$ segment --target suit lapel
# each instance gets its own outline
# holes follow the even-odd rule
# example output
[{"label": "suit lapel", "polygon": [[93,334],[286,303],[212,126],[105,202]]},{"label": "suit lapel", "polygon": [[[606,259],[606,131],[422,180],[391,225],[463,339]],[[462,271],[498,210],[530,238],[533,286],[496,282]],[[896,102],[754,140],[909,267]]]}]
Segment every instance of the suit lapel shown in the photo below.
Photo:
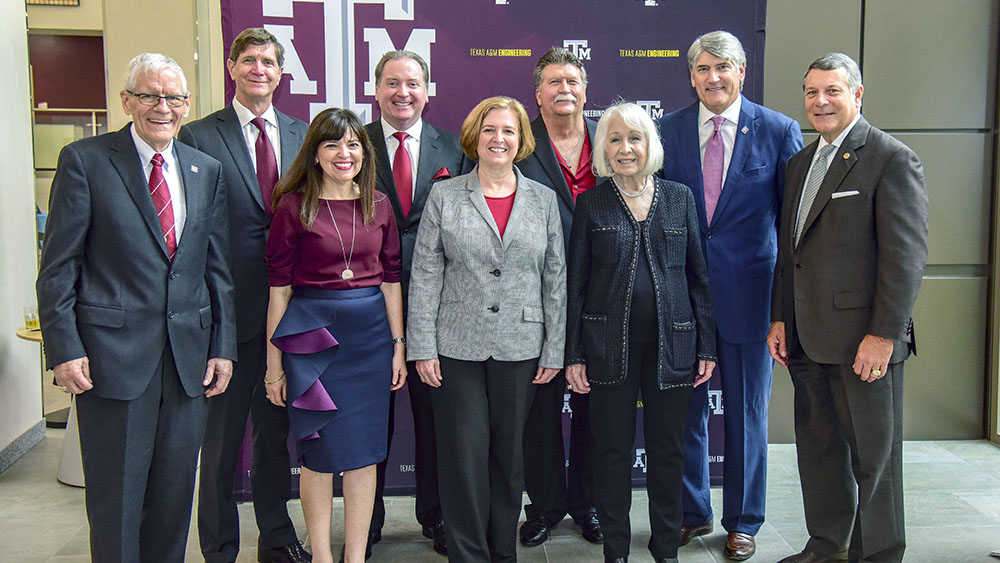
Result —
[{"label": "suit lapel", "polygon": [[[569,209],[575,209],[575,203],[563,175],[541,115],[532,122],[531,127],[536,140],[534,153],[540,164],[553,185],[558,196],[568,205]],[[588,132],[592,137],[592,132],[587,122]]]},{"label": "suit lapel", "polygon": [[857,150],[864,145],[871,126],[862,116],[833,155],[831,163],[808,214],[804,224],[801,237],[805,236],[811,226],[830,200],[832,195],[841,184],[848,173],[858,160]]},{"label": "suit lapel", "polygon": [[[206,206],[205,198],[207,194],[201,178],[201,168],[203,164],[192,151],[178,143],[174,143],[174,150],[178,168],[178,173],[182,179],[185,201],[186,215],[185,230],[194,229],[203,223],[205,219],[202,215]],[[182,236],[178,240],[178,246],[175,261],[179,259],[181,251],[185,247],[184,242],[191,238]]]},{"label": "suit lapel", "polygon": [[276,121],[278,121],[279,139],[281,154],[280,173],[283,174],[288,168],[294,160],[304,140],[304,133],[294,127],[295,121],[290,117],[280,112],[275,108]]},{"label": "suit lapel", "polygon": [[[219,122],[217,128],[220,136],[229,151],[244,182],[244,189],[248,190],[251,196],[263,212],[265,210],[259,184],[246,142],[243,136],[238,117],[231,103],[218,117]],[[238,189],[234,186],[229,189]]]},{"label": "suit lapel", "polygon": [[757,112],[750,102],[743,97],[734,143],[734,147],[727,170],[726,178],[713,219],[713,224],[724,215],[726,205],[734,196],[734,192],[738,190],[747,158],[751,151],[759,124],[757,118]]},{"label": "suit lapel", "polygon": [[412,225],[418,222],[425,203],[432,185],[433,178],[439,169],[437,157],[440,153],[441,143],[440,137],[436,129],[424,120],[421,135],[417,177],[414,184],[414,190],[410,214],[406,217],[406,223]]},{"label": "suit lapel", "polygon": [[165,257],[168,256],[161,226],[150,194],[148,184],[130,131],[131,123],[117,132],[115,141],[111,145],[112,154],[110,158],[112,164],[120,176],[126,190],[134,202],[138,210]]},{"label": "suit lapel", "polygon": [[[487,204],[485,198],[478,180],[478,164],[467,178],[466,187],[469,191],[468,196],[474,208],[479,212],[483,219],[493,232],[496,240],[502,244],[502,239],[494,217]],[[515,206],[517,198],[515,195]]]},{"label": "suit lapel", "polygon": [[[679,165],[685,169],[681,177],[698,179],[689,187],[693,192],[699,219],[700,229],[706,230],[707,219],[704,194],[703,174],[701,160],[698,116],[699,112],[699,102],[696,102],[687,108],[682,116],[678,134],[679,138],[679,151],[682,161]],[[670,147],[665,147],[665,150],[670,150]]]}]

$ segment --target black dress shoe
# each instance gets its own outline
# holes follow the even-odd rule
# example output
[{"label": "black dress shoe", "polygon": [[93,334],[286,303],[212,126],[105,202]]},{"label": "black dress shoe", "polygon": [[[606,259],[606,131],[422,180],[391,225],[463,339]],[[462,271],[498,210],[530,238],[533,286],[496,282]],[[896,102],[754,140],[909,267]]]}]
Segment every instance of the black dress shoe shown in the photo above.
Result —
[{"label": "black dress shoe", "polygon": [[539,516],[525,522],[521,527],[519,533],[520,542],[527,547],[531,547],[540,545],[549,539],[551,524],[543,517]]},{"label": "black dress shoe", "polygon": [[617,557],[615,558],[605,557],[605,563],[627,563],[628,561],[628,557]]},{"label": "black dress shoe", "polygon": [[820,555],[804,550],[802,552],[789,556],[779,561],[779,563],[827,563],[837,561],[840,559]]},{"label": "black dress shoe", "polygon": [[604,535],[599,521],[595,513],[588,513],[577,522],[581,529],[583,538],[594,544],[604,544]]},{"label": "black dress shoe", "polygon": [[307,563],[312,561],[312,555],[305,550],[299,541],[294,542],[283,546],[275,547],[265,547],[258,542],[257,559],[259,563]]},{"label": "black dress shoe", "polygon": [[674,557],[670,557],[672,558],[656,558],[654,559],[655,563],[678,563],[678,558]]},{"label": "black dress shoe", "polygon": [[447,555],[447,543],[445,533],[445,525],[443,521],[439,521],[431,526],[422,526],[422,535],[429,539],[433,539],[433,547],[435,551],[443,555]]}]

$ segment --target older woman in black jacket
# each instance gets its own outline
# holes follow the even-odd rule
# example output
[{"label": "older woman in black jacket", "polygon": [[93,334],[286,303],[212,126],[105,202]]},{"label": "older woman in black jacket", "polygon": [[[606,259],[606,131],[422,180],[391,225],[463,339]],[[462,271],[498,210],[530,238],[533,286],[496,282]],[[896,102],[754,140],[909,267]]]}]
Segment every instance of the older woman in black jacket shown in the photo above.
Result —
[{"label": "older woman in black jacket", "polygon": [[589,393],[594,462],[595,502],[605,535],[604,550],[606,562],[627,561],[630,539],[631,463],[638,391],[642,391],[651,538],[648,546],[657,563],[676,561],[682,515],[680,503],[685,412],[692,387],[709,380],[715,365],[714,326],[706,267],[699,239],[699,228],[692,193],[686,186],[652,177],[663,161],[663,150],[655,126],[648,114],[635,104],[621,103],[606,110],[598,125],[594,150],[595,173],[612,178],[578,197],[568,255],[567,378],[574,392]]}]

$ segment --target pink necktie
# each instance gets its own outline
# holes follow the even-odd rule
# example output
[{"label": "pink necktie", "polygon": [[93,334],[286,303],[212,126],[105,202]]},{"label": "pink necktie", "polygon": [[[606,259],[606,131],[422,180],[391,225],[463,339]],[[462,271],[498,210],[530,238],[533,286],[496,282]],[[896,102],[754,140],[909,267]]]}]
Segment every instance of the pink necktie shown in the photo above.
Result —
[{"label": "pink necktie", "polygon": [[400,204],[404,217],[408,215],[412,205],[412,168],[410,155],[405,146],[404,141],[409,135],[407,133],[399,131],[392,134],[398,140],[399,145],[395,153],[392,167],[392,171],[395,185],[398,193]]},{"label": "pink necktie", "polygon": [[176,251],[176,236],[173,210],[170,192],[167,184],[163,176],[162,167],[164,160],[160,153],[155,153],[151,160],[153,167],[150,174],[148,183],[150,192],[158,217],[164,237],[169,259],[173,261]]},{"label": "pink necktie", "polygon": [[714,126],[714,131],[706,146],[703,162],[703,187],[705,200],[707,221],[710,225],[721,194],[725,152],[724,143],[721,133],[721,127],[725,121],[724,117],[715,115],[712,119]]},{"label": "pink necktie", "polygon": [[278,179],[278,172],[275,154],[266,131],[266,121],[259,116],[250,121],[260,131],[255,144],[256,160],[256,171],[265,210],[270,214],[271,210],[273,191]]}]

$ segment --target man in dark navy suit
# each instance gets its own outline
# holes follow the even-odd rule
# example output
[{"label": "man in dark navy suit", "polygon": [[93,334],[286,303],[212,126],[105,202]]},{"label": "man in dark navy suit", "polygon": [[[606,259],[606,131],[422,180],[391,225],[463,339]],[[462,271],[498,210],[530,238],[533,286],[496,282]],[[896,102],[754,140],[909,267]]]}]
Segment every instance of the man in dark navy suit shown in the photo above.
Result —
[{"label": "man in dark navy suit", "polygon": [[[376,99],[379,105],[381,117],[365,126],[375,149],[377,164],[377,189],[387,195],[393,208],[401,240],[402,262],[401,279],[405,312],[415,242],[420,219],[430,190],[436,181],[466,173],[475,165],[465,157],[455,134],[432,125],[421,117],[428,99],[429,67],[420,55],[411,51],[398,50],[385,53],[375,67]],[[437,454],[433,417],[428,386],[417,381],[407,385],[413,414],[415,441],[416,518],[420,522],[424,536],[434,540],[434,550],[447,554],[444,523],[442,519],[438,489]],[[386,466],[385,460],[377,466],[377,488],[369,541],[372,545],[380,540],[385,517],[383,494]],[[389,446],[393,432],[395,391],[390,403]],[[416,373],[415,364],[408,365],[409,373]]]},{"label": "man in dark navy suit", "polygon": [[[766,485],[767,421],[773,363],[765,342],[769,325],[769,306],[786,161],[803,146],[799,124],[786,116],[751,102],[741,94],[746,68],[746,56],[738,39],[728,32],[715,31],[696,38],[688,51],[689,73],[699,101],[663,117],[660,126],[665,155],[662,177],[686,184],[694,192],[713,297],[724,410],[725,443],[722,526],[729,532],[724,554],[731,560],[745,560],[755,553],[755,536],[764,521]],[[708,384],[695,389],[691,397],[685,438],[685,463],[683,501],[684,518],[680,545],[713,529],[713,514],[710,502],[708,448]]]},{"label": "man in dark navy suit", "polygon": [[179,139],[220,160],[229,195],[228,208],[234,278],[239,361],[229,392],[210,401],[209,424],[202,448],[198,516],[199,537],[202,553],[208,563],[228,563],[236,560],[240,543],[238,514],[233,489],[235,471],[249,416],[253,441],[251,485],[258,531],[258,561],[270,563],[298,563],[310,560],[296,536],[286,505],[291,493],[290,461],[287,448],[288,418],[284,408],[271,404],[265,397],[265,325],[268,291],[264,257],[274,183],[297,155],[308,125],[275,109],[271,98],[281,79],[284,49],[274,36],[263,28],[249,28],[240,33],[233,41],[226,66],[235,84],[235,98],[229,106],[183,127]]}]

